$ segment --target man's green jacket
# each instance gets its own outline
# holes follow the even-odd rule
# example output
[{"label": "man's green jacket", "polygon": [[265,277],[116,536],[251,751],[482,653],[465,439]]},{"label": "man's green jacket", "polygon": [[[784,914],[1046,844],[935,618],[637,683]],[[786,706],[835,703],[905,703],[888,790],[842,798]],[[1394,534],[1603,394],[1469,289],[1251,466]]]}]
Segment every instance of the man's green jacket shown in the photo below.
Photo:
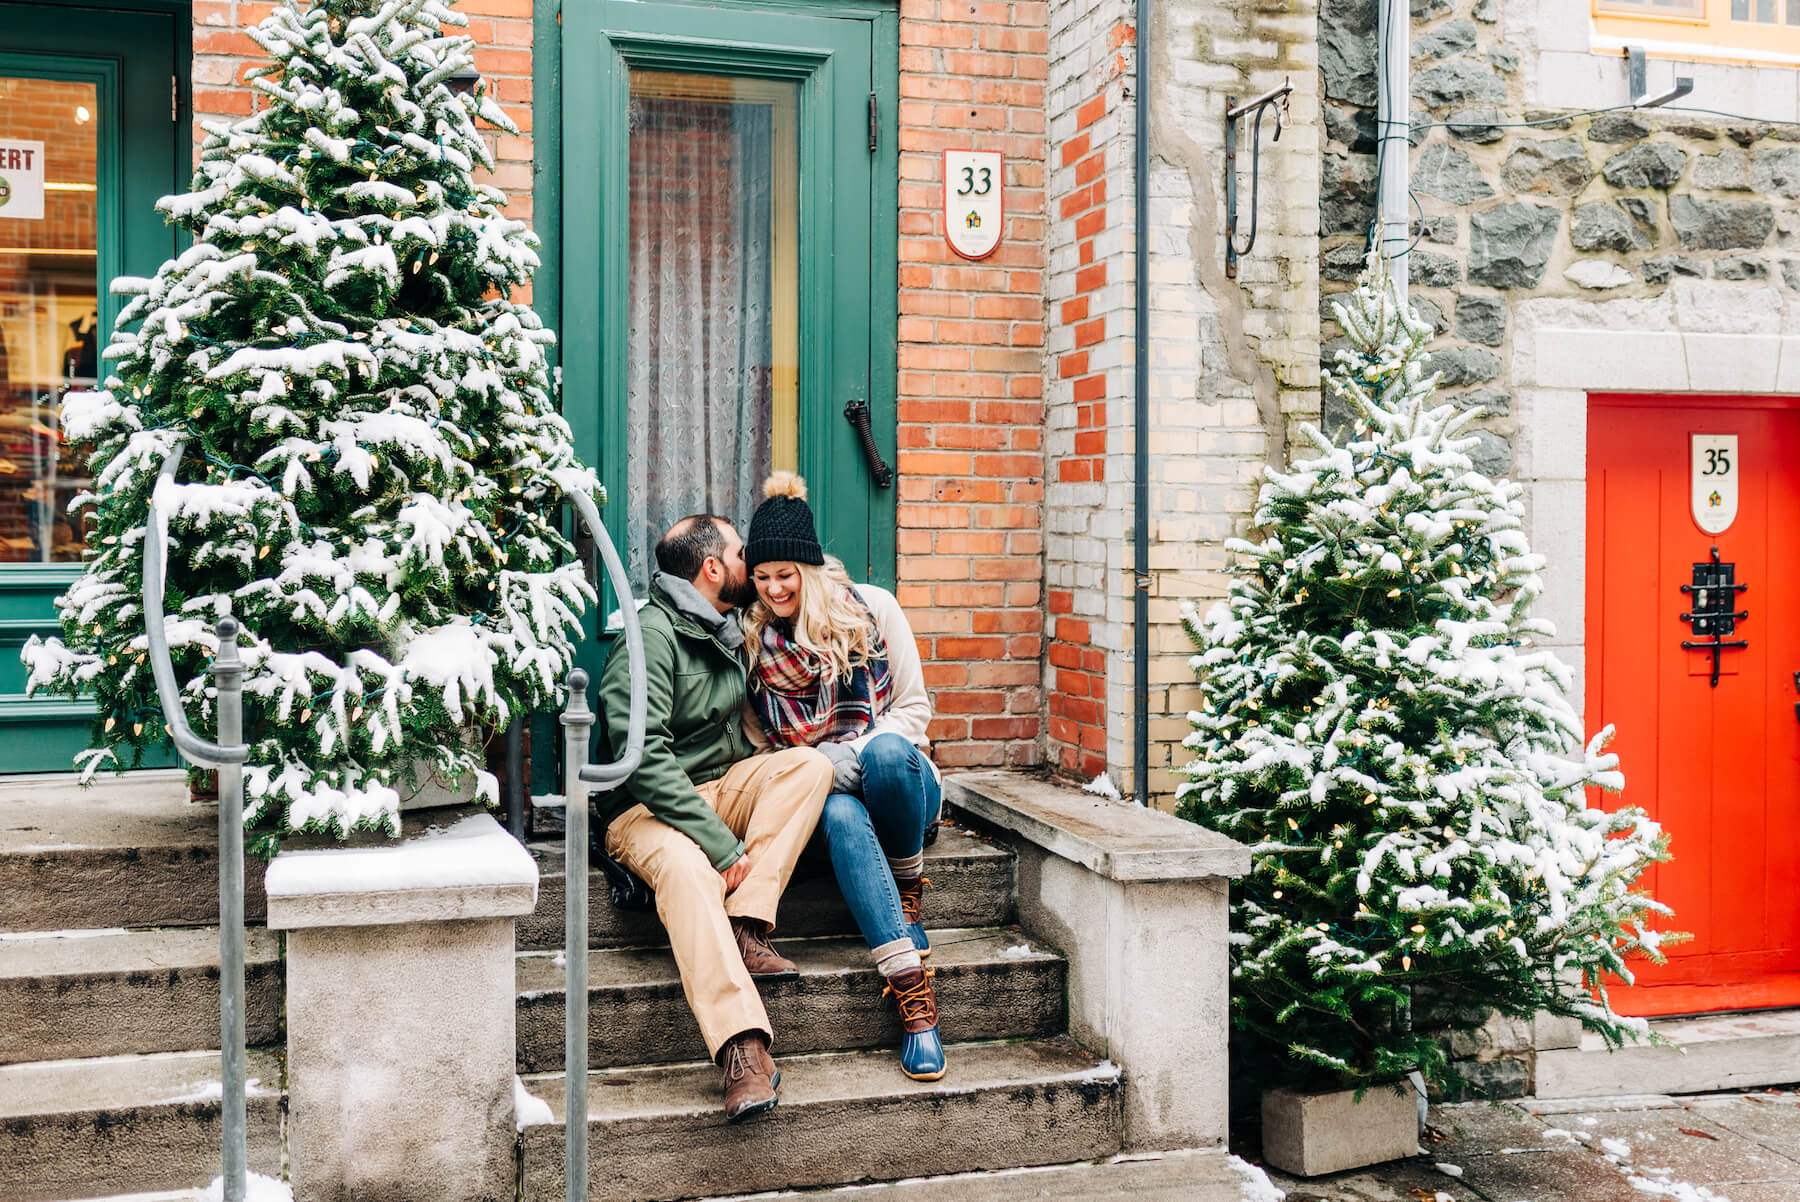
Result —
[{"label": "man's green jacket", "polygon": [[[621,788],[594,800],[601,830],[633,804],[642,803],[659,819],[693,839],[719,871],[727,869],[746,849],[695,788],[723,776],[733,764],[751,756],[755,750],[743,729],[746,671],[737,654],[653,583],[648,603],[639,612],[647,685],[646,735],[642,763]],[[599,694],[602,740],[615,759],[624,752],[629,719],[629,670],[622,639],[613,647],[601,676]]]}]

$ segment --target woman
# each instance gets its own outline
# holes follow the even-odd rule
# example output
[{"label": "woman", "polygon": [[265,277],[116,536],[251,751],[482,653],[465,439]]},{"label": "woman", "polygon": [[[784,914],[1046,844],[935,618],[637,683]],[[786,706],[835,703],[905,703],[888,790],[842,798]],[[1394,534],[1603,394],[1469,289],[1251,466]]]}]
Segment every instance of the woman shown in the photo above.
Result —
[{"label": "woman", "polygon": [[764,484],[765,499],[752,518],[743,554],[758,595],[744,616],[749,701],[768,740],[778,747],[815,745],[832,760],[837,773],[821,819],[838,882],[886,984],[883,995],[896,997],[903,1026],[902,1070],[916,1080],[938,1080],[946,1071],[932,978],[920,958],[929,951],[921,914],[924,833],[937,819],[941,796],[939,777],[926,752],[931,711],[913,632],[892,593],[872,585],[853,585],[840,561],[823,553],[801,477],[778,471]]}]

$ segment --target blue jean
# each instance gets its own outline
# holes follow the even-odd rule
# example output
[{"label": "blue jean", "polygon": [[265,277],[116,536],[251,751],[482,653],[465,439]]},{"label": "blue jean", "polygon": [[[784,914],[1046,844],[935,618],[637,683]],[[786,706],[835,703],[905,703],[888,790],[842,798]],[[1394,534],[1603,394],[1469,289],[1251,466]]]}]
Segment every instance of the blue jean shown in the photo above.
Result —
[{"label": "blue jean", "polygon": [[912,857],[922,850],[925,829],[938,818],[942,788],[924,754],[899,734],[881,734],[866,744],[861,756],[863,797],[835,792],[826,798],[819,829],[825,832],[836,880],[870,949],[908,938],[900,901],[887,859]]}]

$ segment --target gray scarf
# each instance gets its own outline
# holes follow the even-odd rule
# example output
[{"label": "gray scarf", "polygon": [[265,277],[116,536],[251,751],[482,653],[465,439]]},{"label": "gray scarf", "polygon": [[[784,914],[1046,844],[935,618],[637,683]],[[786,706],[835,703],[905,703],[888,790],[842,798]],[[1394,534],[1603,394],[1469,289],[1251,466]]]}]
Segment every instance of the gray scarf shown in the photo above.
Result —
[{"label": "gray scarf", "polygon": [[653,577],[653,586],[660,590],[677,612],[694,620],[728,649],[735,652],[742,648],[743,634],[736,609],[721,614],[690,582],[658,570]]}]

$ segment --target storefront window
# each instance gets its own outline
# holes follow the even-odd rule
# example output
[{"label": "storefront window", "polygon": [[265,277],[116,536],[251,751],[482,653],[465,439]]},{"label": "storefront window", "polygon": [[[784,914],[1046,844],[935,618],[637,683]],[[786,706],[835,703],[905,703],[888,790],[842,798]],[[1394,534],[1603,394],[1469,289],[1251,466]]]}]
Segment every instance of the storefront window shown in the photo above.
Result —
[{"label": "storefront window", "polygon": [[768,80],[636,70],[630,76],[627,458],[628,565],[635,583],[648,581],[655,539],[670,522],[690,512],[713,512],[743,523],[755,507],[761,482],[771,468],[793,468],[798,463],[798,169],[796,84]]},{"label": "storefront window", "polygon": [[63,445],[58,428],[59,401],[68,389],[92,386],[98,371],[99,328],[97,277],[97,127],[101,111],[95,84],[87,82],[0,75],[0,259],[0,563],[73,561],[80,557],[81,521],[68,512],[70,499],[89,485],[82,458]]}]

